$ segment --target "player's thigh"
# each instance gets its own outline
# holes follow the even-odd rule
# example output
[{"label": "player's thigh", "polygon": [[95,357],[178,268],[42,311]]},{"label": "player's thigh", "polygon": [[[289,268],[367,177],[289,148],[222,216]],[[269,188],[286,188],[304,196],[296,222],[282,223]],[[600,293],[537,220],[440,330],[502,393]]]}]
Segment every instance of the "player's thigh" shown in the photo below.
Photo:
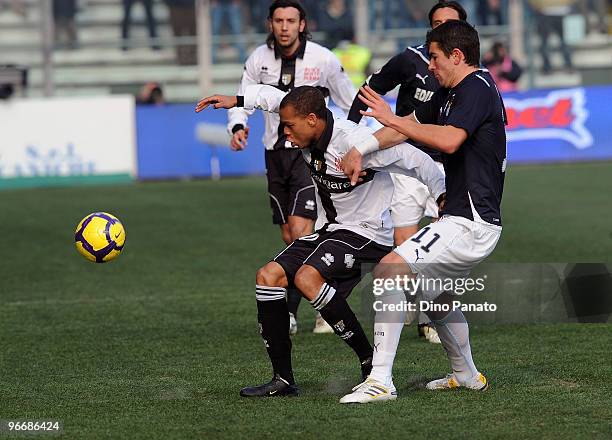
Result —
[{"label": "player's thigh", "polygon": [[390,174],[394,185],[394,191],[391,203],[391,215],[394,227],[405,227],[414,225],[418,225],[419,221],[423,218],[429,193],[428,188],[416,179],[410,177],[397,174]]},{"label": "player's thigh", "polygon": [[410,267],[413,273],[428,276],[442,275],[443,264],[451,262],[455,257],[455,248],[468,241],[471,234],[471,229],[460,223],[450,221],[445,217],[439,221],[422,228],[415,234],[394,250]]},{"label": "player's thigh", "polygon": [[315,250],[317,246],[322,240],[319,233],[315,233],[300,238],[296,240],[289,245],[282,251],[278,255],[274,257],[273,261],[279,264],[285,272],[289,287],[293,287],[295,275],[302,266],[307,257]]},{"label": "player's thigh", "polygon": [[326,235],[325,237],[307,258],[304,263],[315,268],[327,282],[333,284],[342,296],[348,296],[353,288],[357,285],[365,273],[371,270],[392,248],[380,245],[366,238],[347,230],[337,230]]},{"label": "player's thigh", "polygon": [[284,224],[288,222],[290,199],[290,188],[286,176],[282,155],[282,150],[266,150],[265,154],[266,174],[268,186],[268,192],[272,214],[274,224]]},{"label": "player's thigh", "polygon": [[444,291],[448,280],[466,277],[472,268],[491,253],[499,239],[501,230],[495,227],[486,227],[460,217],[445,216],[437,222],[431,224],[421,229],[411,238],[393,251],[399,255],[405,260],[412,272],[426,279],[437,280],[439,282],[428,282],[423,289],[423,298],[429,300],[435,298]]}]

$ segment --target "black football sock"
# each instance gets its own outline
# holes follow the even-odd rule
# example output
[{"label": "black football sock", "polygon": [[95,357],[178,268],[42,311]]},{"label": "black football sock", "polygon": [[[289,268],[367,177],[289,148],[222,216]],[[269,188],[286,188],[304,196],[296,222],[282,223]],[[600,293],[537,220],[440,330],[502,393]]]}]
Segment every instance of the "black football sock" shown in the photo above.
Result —
[{"label": "black football sock", "polygon": [[296,319],[297,317],[297,313],[299,304],[301,300],[302,296],[298,289],[292,288],[287,290],[287,297],[288,311],[293,314]]},{"label": "black football sock", "polygon": [[289,322],[289,318],[286,297],[286,289],[279,287],[271,287],[256,285],[256,293],[258,313],[258,320],[260,328],[260,332],[273,367],[274,373],[278,375],[290,384],[295,384],[292,370],[291,359],[291,340],[288,332]]},{"label": "black football sock", "polygon": [[318,311],[326,322],[331,325],[335,333],[349,345],[356,353],[360,361],[364,361],[373,356],[373,349],[366,336],[358,320],[345,299],[340,294],[336,295],[336,289],[325,283],[322,287],[315,299],[311,301],[312,306]]}]

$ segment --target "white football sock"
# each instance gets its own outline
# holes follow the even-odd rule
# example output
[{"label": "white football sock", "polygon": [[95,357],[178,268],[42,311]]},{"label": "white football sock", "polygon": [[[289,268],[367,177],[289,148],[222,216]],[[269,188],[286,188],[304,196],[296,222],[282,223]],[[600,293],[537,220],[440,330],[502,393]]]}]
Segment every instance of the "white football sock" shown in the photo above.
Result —
[{"label": "white football sock", "polygon": [[374,301],[380,301],[376,309],[382,309],[383,305],[387,305],[392,304],[399,308],[402,307],[402,311],[377,311],[375,316],[374,331],[374,350],[372,363],[373,367],[369,376],[389,387],[392,383],[392,368],[404,323],[406,315],[406,311],[403,303],[407,298],[402,290],[386,291],[385,294],[375,297]]},{"label": "white football sock", "polygon": [[450,312],[444,319],[437,321],[433,321],[439,336],[442,344],[446,351],[455,376],[460,383],[467,381],[479,373],[475,366],[472,357],[471,349],[469,341],[469,329],[468,324],[463,313],[458,309]]}]

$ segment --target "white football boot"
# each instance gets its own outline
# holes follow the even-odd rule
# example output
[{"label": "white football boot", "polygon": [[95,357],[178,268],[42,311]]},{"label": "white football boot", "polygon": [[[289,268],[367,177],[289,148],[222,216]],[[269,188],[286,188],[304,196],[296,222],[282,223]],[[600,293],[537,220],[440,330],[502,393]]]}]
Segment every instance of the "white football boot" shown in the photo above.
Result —
[{"label": "white football boot", "polygon": [[289,313],[289,335],[293,336],[294,335],[297,333],[297,321],[293,313]]},{"label": "white football boot", "polygon": [[436,344],[441,344],[441,341],[435,327],[428,325],[423,328],[423,330],[426,340],[431,343]]},{"label": "white football boot", "polygon": [[448,374],[445,378],[434,380],[426,384],[426,388],[430,390],[439,390],[448,389],[465,388],[484,391],[484,390],[488,389],[489,385],[487,379],[482,373],[478,373],[475,377],[463,383],[459,383],[454,374]]},{"label": "white football boot", "polygon": [[388,401],[397,399],[397,393],[396,389],[392,383],[389,387],[376,380],[369,377],[363,382],[352,389],[353,392],[342,397],[339,402],[343,404],[348,403],[367,403]]},{"label": "white football boot", "polygon": [[334,333],[334,331],[332,327],[324,320],[320,314],[321,313],[317,313],[315,321],[315,325],[313,329],[313,333],[317,334]]}]

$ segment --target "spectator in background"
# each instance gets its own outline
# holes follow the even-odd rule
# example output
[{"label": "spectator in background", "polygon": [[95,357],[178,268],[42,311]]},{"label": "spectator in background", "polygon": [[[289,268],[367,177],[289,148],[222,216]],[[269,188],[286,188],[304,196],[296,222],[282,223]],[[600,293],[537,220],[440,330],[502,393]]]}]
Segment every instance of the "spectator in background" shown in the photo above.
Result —
[{"label": "spectator in background", "polygon": [[331,49],[336,47],[343,40],[349,41],[353,40],[354,34],[354,29],[353,16],[351,11],[347,6],[345,0],[329,0],[323,9],[319,11],[319,30],[325,32],[325,46]]},{"label": "spectator in background", "polygon": [[[306,12],[308,19],[308,26],[311,32],[319,29],[319,19],[321,6],[322,2],[315,0],[303,0],[301,2]],[[269,5],[270,3],[269,1],[265,2]]]},{"label": "spectator in background", "polygon": [[469,21],[472,25],[479,25],[478,15],[477,10],[478,12],[478,0],[459,0],[458,3],[460,3],[466,12],[467,16],[471,18]]},{"label": "spectator in background", "polygon": [[[170,21],[174,37],[192,37],[196,35],[196,23],[195,0],[165,0],[169,10],[170,17]],[[178,65],[192,65],[197,64],[197,55],[196,44],[190,44],[180,43],[175,46]]]},{"label": "spectator in background", "polygon": [[336,55],[344,69],[356,88],[357,89],[363,84],[370,73],[370,64],[372,56],[372,52],[367,47],[359,45],[353,42],[346,41],[342,41],[331,51]]},{"label": "spectator in background", "polygon": [[[145,10],[147,27],[150,38],[155,40],[157,37],[156,22],[153,12],[153,0],[123,0],[122,40],[123,38],[122,48],[124,51],[129,49],[128,39],[129,37],[129,32],[131,24],[131,10],[134,3],[138,1],[141,1]],[[150,47],[154,50],[159,50],[160,48],[157,43],[153,43]]]},{"label": "spectator in background", "polygon": [[269,5],[269,0],[253,0],[248,2],[249,6],[250,24],[253,31],[257,33],[268,33],[267,18],[267,9]]},{"label": "spectator in background", "polygon": [[10,7],[13,12],[14,13],[23,17],[24,19],[27,15],[27,9],[24,0],[0,0],[0,12],[5,9]]},{"label": "spectator in background", "polygon": [[490,50],[483,56],[483,63],[497,84],[498,88],[501,92],[513,91],[517,89],[517,82],[522,73],[522,68],[514,61],[511,58],[503,43],[499,42],[495,42]]},{"label": "spectator in background", "polygon": [[[77,46],[77,34],[76,30],[75,17],[77,9],[76,0],[53,0],[52,9],[53,9],[54,27],[54,38],[56,48],[64,48],[75,49]],[[65,34],[65,43],[63,38]]]},{"label": "spectator in background", "polygon": [[136,102],[139,104],[152,105],[163,105],[165,101],[162,88],[160,84],[156,82],[149,82],[144,84],[136,98]]},{"label": "spectator in background", "polygon": [[401,19],[402,27],[413,28],[427,28],[428,26],[427,14],[431,7],[438,2],[434,1],[412,0],[403,0],[402,10],[398,14]]},{"label": "spectator in background", "polygon": [[[216,37],[221,33],[222,26],[226,19],[229,25],[229,31],[231,36],[239,38],[244,31],[242,15],[241,2],[236,0],[211,0],[212,35]],[[244,62],[246,55],[244,44],[240,40],[235,40],[234,45],[238,52],[239,61]],[[217,62],[217,54],[218,44],[212,44],[212,52],[213,62]]]},{"label": "spectator in background", "polygon": [[480,25],[501,25],[506,22],[507,10],[508,7],[507,0],[479,0],[477,5],[479,22]]},{"label": "spectator in background", "polygon": [[564,17],[570,13],[576,0],[529,0],[530,4],[533,9],[537,28],[541,42],[540,50],[543,62],[542,70],[545,74],[551,72],[551,65],[549,56],[550,50],[548,43],[549,36],[553,33],[557,34],[560,41],[559,45],[564,59],[565,68],[570,71],[573,69],[570,50],[565,41],[564,36],[563,21]]},{"label": "spectator in background", "polygon": [[596,27],[599,33],[608,34],[608,28],[607,20],[608,10],[608,5],[612,3],[610,0],[580,0],[579,5],[581,13],[584,16],[587,34],[593,32],[594,27],[591,23],[591,11],[594,10],[598,23]]}]

